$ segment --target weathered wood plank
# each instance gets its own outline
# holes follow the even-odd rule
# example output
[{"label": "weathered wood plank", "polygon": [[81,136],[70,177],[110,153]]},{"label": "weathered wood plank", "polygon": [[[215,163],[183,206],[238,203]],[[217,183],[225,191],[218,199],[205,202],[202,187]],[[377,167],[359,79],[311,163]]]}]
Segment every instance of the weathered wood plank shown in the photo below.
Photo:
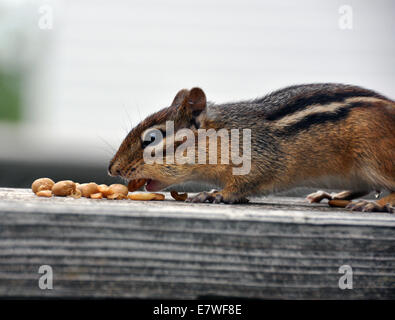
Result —
[{"label": "weathered wood plank", "polygon": [[[4,189],[0,190],[0,297],[123,297],[146,298],[193,298],[211,296],[257,298],[368,298],[395,298],[395,216],[383,213],[352,213],[330,208],[323,204],[310,205],[300,198],[269,197],[253,199],[253,203],[246,205],[187,204],[173,201],[155,202],[116,201],[62,198],[38,198],[26,189]],[[41,290],[38,285],[38,268],[42,265],[52,265],[54,276],[53,290]],[[337,270],[343,265],[350,265],[353,269],[353,290],[341,290],[338,286],[340,275]]]}]

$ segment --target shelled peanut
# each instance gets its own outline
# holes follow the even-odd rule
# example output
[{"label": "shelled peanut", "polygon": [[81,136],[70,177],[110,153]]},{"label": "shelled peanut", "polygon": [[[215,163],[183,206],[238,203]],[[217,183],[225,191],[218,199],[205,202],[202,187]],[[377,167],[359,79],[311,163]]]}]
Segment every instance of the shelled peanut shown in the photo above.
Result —
[{"label": "shelled peanut", "polygon": [[[48,178],[41,178],[34,181],[31,186],[33,192],[39,196],[50,197],[52,196],[52,188],[55,183],[52,179]],[[45,191],[47,192],[42,192]]]},{"label": "shelled peanut", "polygon": [[335,200],[330,200],[328,201],[328,205],[331,207],[335,207],[344,208],[352,201],[348,200],[345,200],[333,199]]},{"label": "shelled peanut", "polygon": [[52,191],[50,190],[41,190],[37,192],[36,195],[40,197],[52,197]]},{"label": "shelled peanut", "polygon": [[82,196],[88,198],[93,194],[99,193],[98,185],[96,183],[92,182],[88,183],[84,183],[79,185],[78,188],[80,191]]},{"label": "shelled peanut", "polygon": [[76,188],[76,184],[72,181],[70,180],[66,180],[64,181],[60,181],[56,183],[52,186],[52,193],[56,196],[70,196],[78,193]]},{"label": "shelled peanut", "polygon": [[132,200],[145,201],[157,200],[161,201],[165,198],[163,194],[155,193],[133,193],[129,195],[128,194],[128,199]]}]

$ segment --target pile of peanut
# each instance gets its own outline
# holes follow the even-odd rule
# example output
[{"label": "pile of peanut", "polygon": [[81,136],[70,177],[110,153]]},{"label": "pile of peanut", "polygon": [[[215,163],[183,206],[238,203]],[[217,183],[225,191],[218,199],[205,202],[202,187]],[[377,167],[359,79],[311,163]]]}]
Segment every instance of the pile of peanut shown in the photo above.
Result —
[{"label": "pile of peanut", "polygon": [[[109,186],[102,184],[99,185],[93,182],[80,184],[81,183],[76,183],[70,180],[64,180],[55,183],[51,178],[39,178],[33,182],[31,189],[38,197],[66,196],[76,198],[84,197],[94,199],[122,200],[126,199],[143,201],[158,200],[160,201],[165,199],[165,195],[158,193],[128,193],[133,192],[139,189],[145,184],[146,180],[142,179],[136,180],[131,180],[127,186],[120,184],[113,184]],[[174,199],[178,201],[185,201],[187,197],[187,193],[179,194],[175,191],[171,191],[171,194]]]}]

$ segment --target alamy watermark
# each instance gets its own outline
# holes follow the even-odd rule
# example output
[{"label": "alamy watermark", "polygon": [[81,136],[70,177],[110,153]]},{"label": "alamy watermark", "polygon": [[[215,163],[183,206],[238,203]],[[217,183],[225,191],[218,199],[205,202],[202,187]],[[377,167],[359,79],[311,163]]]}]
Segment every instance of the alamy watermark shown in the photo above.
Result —
[{"label": "alamy watermark", "polygon": [[[175,132],[173,121],[167,121],[165,131],[154,128],[147,129],[142,135],[142,141],[150,142],[144,149],[143,157],[146,164],[151,164],[156,163],[161,164],[165,163],[170,164],[208,164],[220,164],[233,165],[233,175],[245,175],[249,173],[251,169],[251,129],[242,129],[242,142],[240,143],[240,129],[221,129],[217,131],[213,129],[198,129],[196,135],[194,130],[186,128],[181,129]],[[220,139],[220,150],[218,150],[218,139]],[[175,142],[181,142],[176,149]]]},{"label": "alamy watermark", "polygon": [[38,28],[42,30],[51,30],[53,27],[53,10],[52,6],[48,5],[43,5],[38,8],[38,15],[39,13],[38,22]]},{"label": "alamy watermark", "polygon": [[51,266],[49,265],[41,265],[39,268],[38,273],[43,275],[41,276],[40,277],[38,283],[39,288],[42,290],[54,289],[53,288],[53,271]]},{"label": "alamy watermark", "polygon": [[338,11],[340,15],[338,22],[338,25],[341,30],[352,30],[353,28],[353,9],[351,5],[341,5]]},{"label": "alamy watermark", "polygon": [[338,285],[340,289],[344,290],[347,289],[353,289],[353,271],[351,266],[347,265],[343,265],[339,267],[339,273],[343,274],[339,279]]}]

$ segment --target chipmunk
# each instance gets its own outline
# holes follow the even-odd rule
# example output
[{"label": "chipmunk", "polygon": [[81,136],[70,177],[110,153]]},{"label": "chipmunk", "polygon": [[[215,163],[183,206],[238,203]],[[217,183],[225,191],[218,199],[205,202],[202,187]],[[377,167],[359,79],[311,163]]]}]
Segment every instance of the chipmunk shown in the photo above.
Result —
[{"label": "chipmunk", "polygon": [[[178,92],[171,105],[148,117],[128,133],[109,165],[109,174],[127,179],[147,179],[146,191],[156,191],[188,181],[206,181],[222,187],[222,191],[203,192],[187,200],[191,202],[242,203],[247,201],[246,196],[263,195],[300,186],[333,188],[346,190],[334,196],[320,192],[307,197],[312,202],[318,202],[323,198],[352,200],[376,190],[388,190],[391,194],[379,200],[351,202],[347,207],[352,210],[394,212],[395,204],[395,102],[374,91],[351,85],[323,83],[290,86],[257,99],[221,104],[207,102],[205,94],[201,88],[185,89]],[[175,131],[188,127],[196,136],[199,129],[251,129],[251,168],[248,174],[234,175],[232,164],[184,163],[144,163],[143,150],[157,139],[152,130],[164,131],[167,121],[173,121]],[[170,136],[164,136],[164,144]],[[151,139],[146,141],[147,134]]]}]

